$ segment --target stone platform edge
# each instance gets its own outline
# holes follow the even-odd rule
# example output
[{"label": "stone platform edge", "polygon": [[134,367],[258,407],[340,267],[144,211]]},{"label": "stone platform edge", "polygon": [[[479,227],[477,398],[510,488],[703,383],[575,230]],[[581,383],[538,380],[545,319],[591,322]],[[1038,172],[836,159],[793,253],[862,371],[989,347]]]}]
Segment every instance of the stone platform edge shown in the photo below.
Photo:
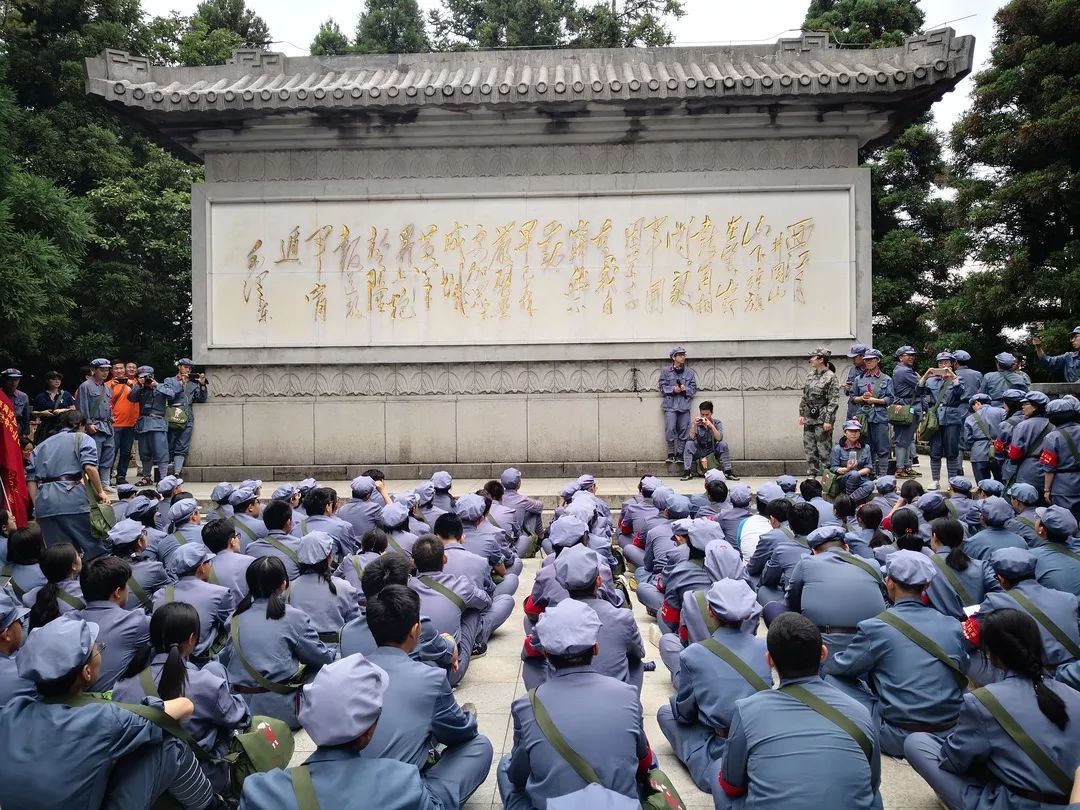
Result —
[{"label": "stone platform edge", "polygon": [[[454,478],[497,479],[503,470],[512,466],[520,470],[524,478],[575,478],[586,472],[598,478],[625,478],[653,475],[670,478],[681,474],[681,465],[668,465],[661,461],[601,462],[578,461],[573,462],[492,463],[402,464],[295,465],[273,466],[246,465],[242,466],[185,466],[181,475],[186,481],[207,483],[255,478],[267,481],[298,481],[307,477],[330,481],[349,481],[371,468],[380,469],[388,480],[424,480],[440,469],[449,472]],[[734,469],[741,476],[775,476],[786,474],[802,477],[806,471],[805,459],[795,460],[747,460],[735,462]]]}]

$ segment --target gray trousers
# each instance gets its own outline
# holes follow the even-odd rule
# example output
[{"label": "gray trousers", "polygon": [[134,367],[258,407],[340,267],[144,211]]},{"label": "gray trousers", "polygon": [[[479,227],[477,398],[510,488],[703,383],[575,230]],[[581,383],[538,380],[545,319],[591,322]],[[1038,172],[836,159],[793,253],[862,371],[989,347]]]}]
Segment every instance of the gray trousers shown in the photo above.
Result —
[{"label": "gray trousers", "polygon": [[717,782],[722,756],[713,758],[710,747],[714,739],[724,742],[723,738],[717,737],[713,730],[697,723],[689,724],[676,720],[670,703],[665,703],[659,709],[657,715],[658,725],[670,744],[677,758],[685,765],[697,787],[702,791],[710,792],[713,784]]},{"label": "gray trousers", "polygon": [[519,585],[519,575],[508,572],[504,577],[502,582],[497,585],[494,592],[495,595],[506,595],[513,597],[517,590]]},{"label": "gray trousers", "polygon": [[486,643],[497,629],[502,626],[514,610],[514,599],[512,595],[496,593],[492,600],[492,605],[481,614],[479,633],[476,643]]},{"label": "gray trousers", "polygon": [[677,457],[682,457],[685,443],[690,424],[690,411],[679,412],[663,410],[665,430],[665,439],[668,453]]},{"label": "gray trousers", "polygon": [[967,788],[979,784],[976,780],[946,771],[941,768],[941,740],[931,733],[916,732],[909,735],[905,741],[903,753],[911,766],[928,784],[948,810],[963,810],[964,804],[963,798]]},{"label": "gray trousers", "polygon": [[98,458],[98,469],[101,480],[103,486],[109,486],[111,482],[112,469],[115,453],[115,442],[112,433],[105,435],[100,431],[92,435],[97,446]]},{"label": "gray trousers", "polygon": [[707,450],[698,447],[697,442],[686,440],[682,456],[684,470],[689,471],[695,468],[695,462],[714,454],[724,471],[732,469],[730,449],[726,441],[717,442],[714,448]]},{"label": "gray trousers", "polygon": [[663,598],[653,582],[649,580],[650,574],[642,567],[637,567],[635,574],[637,586],[635,591],[638,601],[646,608],[658,613],[662,604]]},{"label": "gray trousers", "polygon": [[91,534],[89,513],[80,513],[42,517],[36,519],[42,532],[44,543],[48,547],[64,543],[71,543],[82,552],[87,562],[106,553],[105,549]]},{"label": "gray trousers", "polygon": [[894,447],[896,458],[896,470],[901,470],[911,467],[912,456],[910,452],[917,427],[918,415],[917,410],[915,421],[910,425],[893,425]]},{"label": "gray trousers", "polygon": [[448,746],[444,749],[438,763],[422,772],[422,776],[434,794],[440,797],[444,807],[461,807],[487,778],[493,759],[493,746],[488,738],[479,734],[470,740],[461,743]]},{"label": "gray trousers", "polygon": [[675,632],[666,632],[661,636],[658,646],[661,659],[671,674],[672,685],[676,685],[679,672],[681,668],[680,655],[684,648],[679,635]]},{"label": "gray trousers", "polygon": [[162,743],[143,746],[135,753],[121,759],[113,766],[102,810],[132,810],[149,806],[167,792],[184,810],[201,810],[209,806],[214,798],[214,791],[188,746],[179,740],[167,735]]}]

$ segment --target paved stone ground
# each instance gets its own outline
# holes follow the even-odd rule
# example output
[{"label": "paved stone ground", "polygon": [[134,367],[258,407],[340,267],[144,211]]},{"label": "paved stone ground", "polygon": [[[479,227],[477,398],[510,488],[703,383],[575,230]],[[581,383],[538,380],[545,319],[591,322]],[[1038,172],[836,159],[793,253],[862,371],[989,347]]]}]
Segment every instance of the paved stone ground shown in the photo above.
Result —
[{"label": "paved stone ground", "polygon": [[[540,560],[525,560],[515,612],[491,640],[488,655],[474,661],[456,693],[459,703],[472,702],[478,709],[480,732],[490,738],[495,750],[495,760],[488,778],[465,806],[470,810],[501,807],[496,784],[494,769],[500,757],[511,750],[514,737],[509,707],[515,698],[524,694],[520,656],[523,632],[521,603],[530,591]],[[635,615],[646,643],[647,657],[657,662],[657,671],[646,673],[642,694],[646,733],[661,766],[671,778],[688,808],[713,808],[711,796],[698,790],[673,754],[656,721],[657,710],[673,692],[667,670],[660,661],[656,646],[658,635],[655,623],[635,601]],[[887,757],[882,757],[882,791],[886,810],[936,810],[939,806],[932,792],[905,762]],[[302,731],[297,738],[297,751],[292,764],[300,764],[314,746]],[[541,493],[540,489],[530,487],[530,492]],[[470,491],[465,485],[460,492]],[[687,492],[697,487],[685,487]]]}]

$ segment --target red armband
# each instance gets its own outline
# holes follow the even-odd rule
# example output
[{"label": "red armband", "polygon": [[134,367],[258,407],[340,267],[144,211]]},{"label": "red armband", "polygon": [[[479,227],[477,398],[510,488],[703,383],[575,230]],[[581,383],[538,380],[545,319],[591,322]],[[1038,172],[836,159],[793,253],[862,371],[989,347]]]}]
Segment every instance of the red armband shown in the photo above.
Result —
[{"label": "red armband", "polygon": [[731,798],[736,798],[746,794],[747,792],[747,788],[733,785],[727,782],[724,778],[722,772],[718,776],[718,781],[724,793]]},{"label": "red armband", "polygon": [[979,647],[981,638],[981,627],[976,614],[968,618],[963,622],[962,627],[965,638],[971,645]]},{"label": "red armband", "polygon": [[927,592],[925,590],[921,595],[921,600],[924,605],[929,606],[930,604],[930,599]]},{"label": "red armband", "polygon": [[675,608],[665,601],[662,605],[660,616],[668,625],[675,626],[679,625],[681,614],[681,610]]},{"label": "red armband", "polygon": [[891,516],[886,516],[882,521],[880,525],[883,529],[887,530],[891,530]]},{"label": "red armband", "polygon": [[523,651],[526,657],[531,658],[544,658],[544,653],[532,646],[531,637],[532,636],[526,635],[523,646]]},{"label": "red armband", "polygon": [[1005,444],[1003,440],[999,438],[1000,439],[994,439],[992,443],[994,450],[998,453],[1003,453],[1005,450]]},{"label": "red armband", "polygon": [[678,630],[678,634],[681,640],[684,644],[688,644],[688,627],[684,624],[680,624]]},{"label": "red armband", "polygon": [[546,607],[546,605],[538,607],[530,594],[525,600],[523,605],[523,609],[526,615],[533,620],[537,620],[544,611]]},{"label": "red armband", "polygon": [[1039,463],[1046,467],[1056,468],[1059,462],[1058,455],[1054,452],[1050,450],[1043,450],[1039,458]]},{"label": "red armband", "polygon": [[636,533],[633,537],[632,544],[636,547],[641,549],[645,549],[646,545],[646,541],[644,535],[641,533]]},{"label": "red armband", "polygon": [[632,533],[632,524],[624,520],[620,520],[619,525],[620,534],[624,536],[630,536]]},{"label": "red armband", "polygon": [[655,588],[661,593],[665,593],[665,586],[662,577],[658,577],[653,583]]},{"label": "red armband", "polygon": [[1007,456],[1009,460],[1016,462],[1022,461],[1024,457],[1024,451],[1020,448],[1010,443],[1007,450]]},{"label": "red armband", "polygon": [[654,756],[650,746],[646,753],[639,761],[637,771],[638,774],[645,774],[654,767]]}]

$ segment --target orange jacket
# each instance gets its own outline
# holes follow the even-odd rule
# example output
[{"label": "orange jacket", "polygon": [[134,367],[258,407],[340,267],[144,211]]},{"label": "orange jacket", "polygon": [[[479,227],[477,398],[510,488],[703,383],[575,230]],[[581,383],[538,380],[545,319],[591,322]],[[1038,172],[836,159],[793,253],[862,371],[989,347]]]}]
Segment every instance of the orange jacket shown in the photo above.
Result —
[{"label": "orange jacket", "polygon": [[130,385],[121,383],[117,380],[110,380],[105,383],[111,392],[114,428],[133,428],[138,420],[140,411],[139,403],[129,401],[127,396],[131,389]]}]

